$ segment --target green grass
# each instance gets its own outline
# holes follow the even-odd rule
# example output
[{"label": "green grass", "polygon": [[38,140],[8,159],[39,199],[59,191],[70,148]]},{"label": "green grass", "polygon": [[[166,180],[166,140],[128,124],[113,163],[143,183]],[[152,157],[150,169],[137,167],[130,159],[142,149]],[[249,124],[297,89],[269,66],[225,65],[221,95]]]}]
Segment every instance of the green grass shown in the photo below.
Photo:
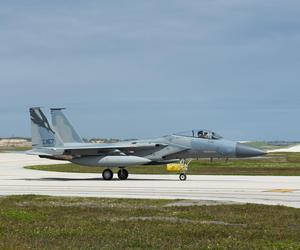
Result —
[{"label": "green grass", "polygon": [[[207,160],[200,160],[192,162],[189,167],[188,174],[213,175],[264,175],[285,175],[289,176],[300,175],[300,153],[288,153],[286,154],[272,154],[265,158],[243,159],[229,160],[227,163],[223,160],[216,160],[211,163]],[[104,168],[96,167],[89,167],[72,164],[56,164],[58,165],[33,166],[25,167],[29,169],[63,172],[96,173],[101,173]],[[137,167],[128,167],[129,172],[132,174],[167,174],[166,167],[164,166],[139,166]],[[115,173],[118,169],[114,169]]]},{"label": "green grass", "polygon": [[277,206],[253,205],[231,205],[170,207],[165,205],[175,201],[161,200],[109,199],[87,198],[72,198],[37,196],[13,196],[0,198],[0,249],[7,249],[131,249],[299,249],[300,241],[300,209]]}]

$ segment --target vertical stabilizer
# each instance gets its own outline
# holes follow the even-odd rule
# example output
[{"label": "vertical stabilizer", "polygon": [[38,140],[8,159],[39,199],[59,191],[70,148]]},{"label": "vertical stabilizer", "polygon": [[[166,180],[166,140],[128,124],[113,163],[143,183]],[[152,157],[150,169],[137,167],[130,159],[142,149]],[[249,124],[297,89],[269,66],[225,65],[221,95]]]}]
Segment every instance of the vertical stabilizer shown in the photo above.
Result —
[{"label": "vertical stabilizer", "polygon": [[62,111],[64,109],[62,108],[53,108],[51,109],[52,123],[53,127],[55,131],[59,136],[63,142],[64,143],[83,143],[82,139],[75,130]]},{"label": "vertical stabilizer", "polygon": [[55,132],[51,127],[46,117],[42,111],[39,107],[32,107],[34,108],[30,108],[29,113],[30,111],[31,124],[32,142],[32,146],[33,148],[42,147],[54,147],[62,144],[55,134]]}]

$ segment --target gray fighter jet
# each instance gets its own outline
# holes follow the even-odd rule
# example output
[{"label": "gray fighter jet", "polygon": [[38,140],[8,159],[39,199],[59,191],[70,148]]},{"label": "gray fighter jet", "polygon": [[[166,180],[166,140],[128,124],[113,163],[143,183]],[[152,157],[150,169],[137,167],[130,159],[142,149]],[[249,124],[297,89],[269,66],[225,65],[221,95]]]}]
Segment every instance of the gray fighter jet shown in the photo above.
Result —
[{"label": "gray fighter jet", "polygon": [[64,114],[62,108],[55,108],[51,109],[52,123],[52,127],[43,112],[39,107],[30,108],[30,112],[32,136],[32,150],[28,151],[28,154],[38,155],[42,158],[46,158],[60,160],[67,160],[73,163],[88,166],[100,166],[104,168],[102,175],[104,180],[111,180],[113,176],[112,168],[119,168],[118,175],[119,179],[124,180],[128,178],[128,172],[125,167],[134,166],[168,164],[169,170],[173,170],[179,173],[180,180],[186,180],[186,174],[190,160],[201,158],[230,158],[253,157],[264,155],[263,151],[240,143],[224,139],[216,133],[208,130],[200,129],[191,130],[187,132],[178,133],[154,139],[126,141],[122,142],[105,144],[85,143],[75,130]]}]

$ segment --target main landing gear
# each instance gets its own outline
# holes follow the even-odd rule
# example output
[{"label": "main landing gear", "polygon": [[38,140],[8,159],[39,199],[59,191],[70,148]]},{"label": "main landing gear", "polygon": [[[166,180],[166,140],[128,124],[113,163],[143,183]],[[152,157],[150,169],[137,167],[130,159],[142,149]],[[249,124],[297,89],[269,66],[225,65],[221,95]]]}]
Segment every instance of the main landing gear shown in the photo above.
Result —
[{"label": "main landing gear", "polygon": [[126,180],[128,177],[128,171],[124,168],[120,168],[120,170],[118,172],[118,178],[121,180]]},{"label": "main landing gear", "polygon": [[112,180],[113,177],[113,173],[111,169],[105,169],[102,174],[103,179],[106,180]]},{"label": "main landing gear", "polygon": [[[112,180],[113,178],[113,173],[111,169],[105,169],[102,174],[103,179],[106,180]],[[128,175],[128,171],[124,168],[120,168],[120,170],[118,172],[118,178],[121,180],[125,180],[127,179],[129,174]]]}]

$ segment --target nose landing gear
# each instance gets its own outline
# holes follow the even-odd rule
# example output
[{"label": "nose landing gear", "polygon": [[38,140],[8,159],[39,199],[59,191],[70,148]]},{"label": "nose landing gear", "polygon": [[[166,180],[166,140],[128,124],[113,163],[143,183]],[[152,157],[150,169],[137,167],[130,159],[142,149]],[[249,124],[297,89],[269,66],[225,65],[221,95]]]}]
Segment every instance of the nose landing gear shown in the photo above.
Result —
[{"label": "nose landing gear", "polygon": [[188,171],[188,165],[190,164],[191,160],[187,162],[186,163],[185,159],[182,159],[179,164],[168,164],[167,167],[167,171],[171,172],[175,172],[179,173],[179,178],[181,181],[185,181],[187,178],[186,172]]},{"label": "nose landing gear", "polygon": [[182,181],[186,181],[187,177],[186,172],[188,171],[188,167],[192,160],[189,160],[187,163],[185,159],[182,159],[180,162],[180,164],[184,167],[180,168],[179,180],[180,179]]}]

